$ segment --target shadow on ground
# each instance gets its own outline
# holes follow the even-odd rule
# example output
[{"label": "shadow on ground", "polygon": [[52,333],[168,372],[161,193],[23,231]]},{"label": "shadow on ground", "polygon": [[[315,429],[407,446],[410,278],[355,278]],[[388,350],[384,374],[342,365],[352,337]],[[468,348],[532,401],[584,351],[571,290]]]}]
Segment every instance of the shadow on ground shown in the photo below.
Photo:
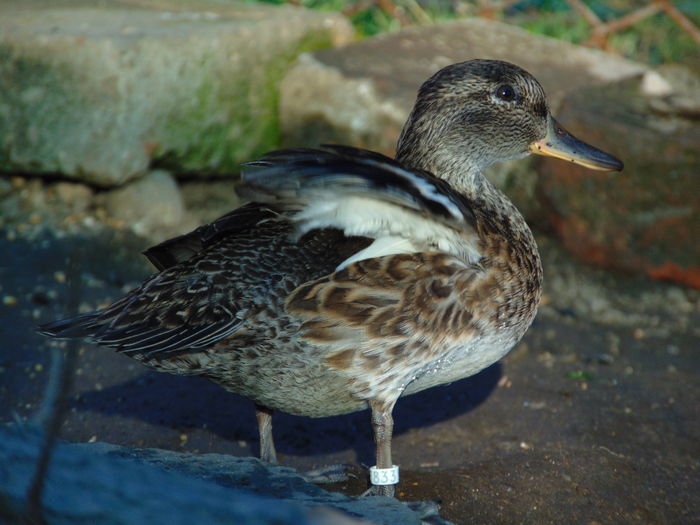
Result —
[{"label": "shadow on ground", "polygon": [[[96,412],[106,416],[119,416],[141,420],[155,427],[180,428],[206,428],[221,439],[234,441],[241,440],[251,443],[257,452],[257,430],[252,403],[246,399],[227,392],[220,387],[202,378],[178,377],[155,372],[148,372],[131,380],[99,391],[93,390],[82,393],[72,404],[79,411]],[[374,458],[374,445],[369,423],[369,411],[364,411],[341,416],[315,419],[277,413],[274,417],[274,432],[278,452],[282,454],[308,456],[331,453],[354,448],[359,461],[370,465]],[[395,422],[394,434],[400,435],[411,430],[440,423],[469,412],[486,400],[496,386],[501,374],[501,366],[497,364],[470,378],[403,398],[399,402],[394,412]]]}]

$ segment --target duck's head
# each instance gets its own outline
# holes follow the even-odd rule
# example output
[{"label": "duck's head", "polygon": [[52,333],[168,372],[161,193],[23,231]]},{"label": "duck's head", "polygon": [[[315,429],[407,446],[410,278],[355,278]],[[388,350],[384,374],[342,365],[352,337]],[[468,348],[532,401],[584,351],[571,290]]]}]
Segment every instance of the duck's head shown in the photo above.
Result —
[{"label": "duck's head", "polygon": [[573,137],[551,116],[545,93],[537,80],[523,69],[510,63],[493,60],[471,60],[443,68],[424,83],[419,91],[415,106],[400,137],[397,149],[397,159],[417,168],[423,168],[449,179],[471,172],[478,171],[495,162],[521,157],[531,153],[556,157],[597,170],[622,170],[623,164],[619,160]]}]

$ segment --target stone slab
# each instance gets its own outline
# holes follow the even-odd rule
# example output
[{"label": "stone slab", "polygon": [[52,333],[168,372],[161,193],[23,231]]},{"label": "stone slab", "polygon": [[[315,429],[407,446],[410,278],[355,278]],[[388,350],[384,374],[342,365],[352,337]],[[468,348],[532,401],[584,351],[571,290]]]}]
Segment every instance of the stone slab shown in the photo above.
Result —
[{"label": "stone slab", "polygon": [[[79,523],[142,524],[189,524],[193,523],[251,525],[364,525],[421,524],[421,516],[396,499],[383,497],[359,498],[328,492],[306,481],[292,469],[265,464],[254,458],[243,458],[214,454],[186,454],[156,449],[134,449],[102,443],[70,445],[60,442],[54,452],[45,483],[43,503],[45,524]],[[8,427],[0,430],[0,519],[15,521],[23,511],[27,489],[32,478],[40,440],[39,434],[26,428]]]},{"label": "stone slab", "polygon": [[142,173],[154,163],[177,173],[237,172],[239,163],[272,148],[278,143],[277,84],[290,63],[301,52],[348,41],[353,35],[350,25],[342,16],[299,8],[212,0],[114,1],[92,2],[75,0],[70,2],[0,2],[0,171],[64,175],[100,186],[118,185]]}]

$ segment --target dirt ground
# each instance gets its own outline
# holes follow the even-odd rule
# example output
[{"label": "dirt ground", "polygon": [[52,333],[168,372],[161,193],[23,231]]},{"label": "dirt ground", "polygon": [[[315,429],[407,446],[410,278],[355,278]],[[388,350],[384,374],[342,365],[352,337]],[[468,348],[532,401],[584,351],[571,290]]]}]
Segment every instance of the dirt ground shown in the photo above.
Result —
[{"label": "dirt ground", "polygon": [[[700,294],[683,288],[580,266],[561,253],[553,242],[540,235],[547,282],[544,306],[523,341],[502,361],[474,377],[401,399],[395,411],[394,459],[401,467],[400,500],[441,500],[443,517],[459,524],[565,523],[584,524],[644,523],[663,524],[700,523]],[[23,233],[8,229],[0,232],[0,339],[0,421],[29,418],[39,406],[50,363],[49,343],[32,331],[36,323],[64,316],[71,293],[78,293],[81,309],[91,309],[115,299],[151,271],[139,253],[147,242],[122,232],[57,236],[38,229]],[[67,441],[103,441],[126,446],[153,447],[182,451],[253,455],[257,453],[257,433],[252,403],[203,380],[155,373],[110,350],[84,345],[80,351],[73,402],[61,434]],[[273,424],[280,463],[305,470],[334,463],[351,463],[354,479],[325,487],[356,495],[368,486],[364,467],[373,464],[373,445],[367,411],[346,416],[316,420],[277,414]]]}]

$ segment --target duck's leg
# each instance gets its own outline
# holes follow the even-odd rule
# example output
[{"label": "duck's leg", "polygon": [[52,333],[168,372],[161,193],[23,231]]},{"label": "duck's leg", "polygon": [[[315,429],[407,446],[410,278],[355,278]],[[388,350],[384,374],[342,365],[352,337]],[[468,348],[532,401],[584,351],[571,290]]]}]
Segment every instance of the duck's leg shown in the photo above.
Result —
[{"label": "duck's leg", "polygon": [[[256,416],[259,428],[260,450],[260,459],[271,464],[277,464],[277,460],[272,431],[272,418],[273,410],[261,405],[255,404]],[[334,464],[301,474],[308,482],[321,484],[326,483],[333,483],[346,480],[348,476],[345,471],[349,465],[339,464]]]},{"label": "duck's leg", "polygon": [[273,411],[261,405],[255,404],[256,414],[256,418],[258,423],[260,446],[260,459],[265,462],[276,465],[277,461],[272,432],[272,415]]},{"label": "duck's leg", "polygon": [[396,399],[390,402],[375,400],[370,402],[372,426],[376,448],[376,466],[369,470],[373,486],[364,494],[393,497],[396,483],[398,483],[398,467],[393,466],[391,454],[391,444],[393,429],[393,419],[392,412]]}]

